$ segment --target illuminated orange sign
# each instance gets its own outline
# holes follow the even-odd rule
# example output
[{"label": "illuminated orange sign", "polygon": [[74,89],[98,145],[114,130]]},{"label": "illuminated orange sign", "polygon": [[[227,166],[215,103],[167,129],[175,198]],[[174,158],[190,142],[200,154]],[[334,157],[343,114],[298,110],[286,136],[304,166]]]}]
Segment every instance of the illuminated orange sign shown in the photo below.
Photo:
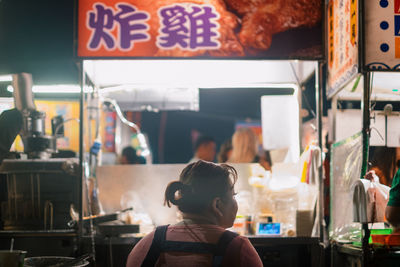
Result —
[{"label": "illuminated orange sign", "polygon": [[216,57],[235,57],[274,58],[322,58],[322,0],[310,0],[295,9],[281,1],[274,7],[265,8],[263,3],[253,3],[253,8],[244,11],[238,9],[233,0],[215,1],[181,0],[80,0],[78,16],[78,57],[85,57]]}]

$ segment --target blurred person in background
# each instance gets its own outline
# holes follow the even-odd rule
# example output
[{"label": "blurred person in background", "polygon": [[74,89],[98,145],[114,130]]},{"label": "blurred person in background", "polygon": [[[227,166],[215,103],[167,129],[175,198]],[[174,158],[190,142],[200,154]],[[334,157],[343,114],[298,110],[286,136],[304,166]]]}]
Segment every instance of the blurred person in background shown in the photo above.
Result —
[{"label": "blurred person in background", "polygon": [[5,157],[6,158],[15,139],[21,130],[23,122],[22,115],[17,109],[9,109],[11,110],[6,110],[0,114],[0,165]]},{"label": "blurred person in background", "polygon": [[380,147],[371,147],[370,150],[371,159],[369,164],[371,165],[370,170],[373,170],[379,178],[380,183],[386,185],[390,187],[392,183],[392,179],[395,175],[399,167],[400,153],[400,148]]},{"label": "blurred person in background", "polygon": [[[2,164],[3,160],[9,156],[10,149],[15,139],[21,130],[22,129],[23,121],[22,114],[16,109],[9,109],[11,110],[6,110],[2,112],[0,110],[0,165]],[[7,184],[7,179],[0,179],[0,195],[5,196],[8,194],[7,189],[8,185]],[[0,218],[3,218],[4,214],[0,208]],[[2,223],[0,220],[0,229],[2,229]]]},{"label": "blurred person in background", "polygon": [[139,156],[138,157],[137,152],[133,147],[129,146],[126,146],[122,151],[120,162],[122,164],[146,164],[146,160],[143,156]]},{"label": "blurred person in background", "polygon": [[392,225],[393,229],[393,233],[395,233],[399,234],[400,232],[400,168],[396,173],[392,181],[391,190],[390,188],[389,194],[389,198],[385,211],[385,216],[388,222]]},{"label": "blurred person in background", "polygon": [[194,154],[193,158],[188,162],[191,163],[199,161],[197,160],[202,160],[206,161],[213,162],[216,154],[216,143],[213,137],[207,136],[200,136],[196,141],[194,147]]},{"label": "blurred person in background", "polygon": [[271,163],[269,157],[268,159],[269,153],[264,151],[263,155],[258,155],[258,151],[259,143],[255,134],[250,128],[239,128],[234,134],[232,138],[232,151],[231,155],[228,160],[228,162],[237,163],[258,163],[262,166],[267,170],[271,170]]},{"label": "blurred person in background", "polygon": [[234,186],[237,180],[237,173],[234,168],[226,164],[216,164],[200,160],[185,167],[180,175],[179,181],[173,181],[167,187],[165,193],[165,205],[169,206],[174,205],[181,211],[183,220],[176,224],[160,226],[137,243],[129,255],[126,267],[147,266],[172,266],[176,267],[185,266],[250,266],[263,266],[259,256],[249,240],[245,237],[224,229],[232,227],[238,208],[235,198]]},{"label": "blurred person in background", "polygon": [[227,139],[221,146],[219,152],[217,156],[217,159],[218,163],[223,163],[227,162],[230,156],[231,156],[232,150],[232,143],[231,139]]},{"label": "blurred person in background", "polygon": [[371,150],[371,167],[369,173],[368,171],[364,178],[374,181],[374,175],[378,176],[380,183],[391,187],[389,194],[389,199],[387,205],[385,209],[385,214],[386,220],[390,223],[393,228],[393,233],[400,233],[400,171],[399,167],[400,153],[400,148],[376,147]]}]

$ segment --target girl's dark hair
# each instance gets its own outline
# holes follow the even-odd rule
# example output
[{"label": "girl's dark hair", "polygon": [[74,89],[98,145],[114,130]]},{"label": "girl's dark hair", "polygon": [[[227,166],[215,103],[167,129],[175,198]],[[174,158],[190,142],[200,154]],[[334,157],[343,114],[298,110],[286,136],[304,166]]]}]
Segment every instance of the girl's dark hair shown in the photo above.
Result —
[{"label": "girl's dark hair", "polygon": [[167,187],[165,193],[165,199],[164,204],[171,208],[171,204],[176,205],[181,212],[188,213],[201,213],[205,211],[215,197],[219,197],[224,200],[227,196],[227,193],[232,190],[237,180],[237,172],[233,167],[226,164],[216,164],[200,160],[186,166],[181,173],[179,181],[172,181]]}]

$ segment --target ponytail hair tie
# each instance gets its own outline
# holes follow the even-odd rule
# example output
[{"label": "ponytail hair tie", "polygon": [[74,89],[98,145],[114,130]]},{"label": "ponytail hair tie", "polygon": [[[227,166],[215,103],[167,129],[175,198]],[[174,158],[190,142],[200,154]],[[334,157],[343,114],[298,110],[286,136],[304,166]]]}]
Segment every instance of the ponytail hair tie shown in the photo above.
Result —
[{"label": "ponytail hair tie", "polygon": [[[166,205],[171,208],[171,204],[175,205],[179,205],[181,201],[184,196],[190,194],[192,190],[191,186],[181,183],[183,182],[177,181],[172,181],[167,187],[165,193],[165,198],[164,205]],[[176,193],[176,192],[180,192],[180,197],[177,198]]]}]

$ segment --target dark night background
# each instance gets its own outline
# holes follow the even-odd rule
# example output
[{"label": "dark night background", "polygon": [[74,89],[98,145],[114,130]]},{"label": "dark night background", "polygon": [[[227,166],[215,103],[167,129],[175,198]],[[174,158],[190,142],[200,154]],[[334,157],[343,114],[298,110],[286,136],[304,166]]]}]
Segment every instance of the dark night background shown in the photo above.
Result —
[{"label": "dark night background", "polygon": [[[33,74],[34,84],[78,84],[78,71],[74,57],[74,14],[77,1],[71,0],[41,0],[37,1],[21,0],[0,0],[0,75],[21,72],[28,72]],[[253,89],[245,88],[237,89],[200,89],[200,112],[182,111],[172,111],[155,113],[147,112],[142,112],[141,124],[143,129],[149,136],[155,163],[163,163],[186,162],[191,158],[192,154],[191,134],[194,130],[206,135],[211,135],[216,139],[218,146],[233,134],[236,121],[248,120],[257,121],[261,120],[260,103],[260,96],[267,94],[276,94],[277,89]],[[313,77],[305,84],[306,89],[303,93],[303,108],[315,110],[314,79]],[[0,83],[0,96],[12,96],[6,90],[8,83]],[[167,122],[160,136],[160,130],[161,116]]]},{"label": "dark night background", "polygon": [[32,73],[35,84],[45,84],[60,83],[69,84],[78,82],[78,71],[73,59],[74,47],[74,0],[59,0],[55,1],[47,0],[32,1],[26,0],[0,0],[0,74],[14,73],[23,71]]}]

